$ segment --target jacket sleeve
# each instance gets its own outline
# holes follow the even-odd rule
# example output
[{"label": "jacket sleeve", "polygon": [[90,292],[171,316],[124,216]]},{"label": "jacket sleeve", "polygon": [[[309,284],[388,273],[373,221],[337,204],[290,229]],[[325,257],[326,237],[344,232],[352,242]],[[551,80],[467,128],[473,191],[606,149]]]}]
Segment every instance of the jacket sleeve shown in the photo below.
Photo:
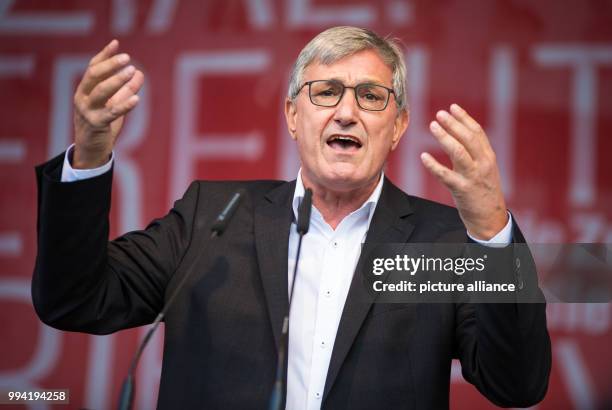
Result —
[{"label": "jacket sleeve", "polygon": [[179,265],[191,241],[193,220],[198,199],[199,183],[192,183],[182,199],[178,201],[165,217],[153,221],[144,230],[131,232],[109,242],[109,216],[111,200],[112,171],[90,179],[67,183],[60,182],[63,154],[36,168],[38,191],[37,254],[32,283],[32,296],[35,309],[42,322],[59,329],[99,334],[106,334],[125,328],[138,326],[152,322],[163,305],[166,285]]},{"label": "jacket sleeve", "polygon": [[456,355],[461,361],[463,377],[472,384],[491,401],[497,405],[505,407],[529,407],[544,399],[547,390],[551,366],[551,346],[546,324],[546,304],[537,283],[537,274],[533,260],[521,233],[515,223],[513,231],[513,244],[501,249],[487,248],[486,252],[495,262],[494,269],[503,270],[494,275],[498,278],[506,276],[507,280],[516,283],[518,289],[511,300],[505,300],[506,303],[463,303],[456,306]]}]

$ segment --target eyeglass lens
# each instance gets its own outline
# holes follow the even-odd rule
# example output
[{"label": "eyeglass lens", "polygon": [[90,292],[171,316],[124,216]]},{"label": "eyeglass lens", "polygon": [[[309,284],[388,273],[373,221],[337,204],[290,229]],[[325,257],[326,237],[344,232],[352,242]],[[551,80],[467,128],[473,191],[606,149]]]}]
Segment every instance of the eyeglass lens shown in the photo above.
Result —
[{"label": "eyeglass lens", "polygon": [[[322,106],[331,107],[338,104],[343,94],[344,89],[353,87],[346,87],[338,81],[322,80],[310,82],[310,98],[313,104]],[[355,97],[359,106],[364,109],[369,110],[382,110],[386,107],[389,96],[389,91],[384,87],[373,84],[364,83],[354,87]]]}]

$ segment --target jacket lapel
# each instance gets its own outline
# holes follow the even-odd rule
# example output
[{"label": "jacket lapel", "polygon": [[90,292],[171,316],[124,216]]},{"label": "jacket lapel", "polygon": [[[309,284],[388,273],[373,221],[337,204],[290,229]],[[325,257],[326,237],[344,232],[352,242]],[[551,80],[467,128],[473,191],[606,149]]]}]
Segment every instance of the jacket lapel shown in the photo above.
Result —
[{"label": "jacket lapel", "polygon": [[[326,398],[353,343],[356,336],[372,305],[371,297],[366,290],[361,281],[360,269],[364,263],[364,255],[362,254],[359,259],[351,284],[340,322],[333,350],[326,381],[323,400]],[[406,217],[412,213],[408,196],[392,184],[389,180],[385,178],[384,185],[366,237],[366,243],[402,243],[407,241],[414,228]]]},{"label": "jacket lapel", "polygon": [[289,231],[293,217],[291,204],[295,187],[295,180],[281,185],[268,193],[255,205],[254,214],[254,228],[255,242],[259,267],[276,347],[278,350],[281,333],[282,322],[288,308],[288,280],[287,276],[288,268],[288,249]]}]

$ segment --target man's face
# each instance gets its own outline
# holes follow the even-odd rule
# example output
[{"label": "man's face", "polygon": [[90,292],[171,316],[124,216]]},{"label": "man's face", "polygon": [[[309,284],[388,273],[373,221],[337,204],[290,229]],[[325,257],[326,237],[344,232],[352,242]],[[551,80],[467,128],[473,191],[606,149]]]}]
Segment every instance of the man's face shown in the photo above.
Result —
[{"label": "man's face", "polygon": [[[353,89],[346,89],[340,102],[334,107],[316,106],[309,101],[308,86],[304,86],[293,102],[287,100],[285,110],[289,131],[297,143],[302,166],[302,175],[305,185],[316,188],[321,187],[334,191],[344,192],[375,185],[388,155],[397,145],[408,124],[408,115],[406,111],[399,112],[392,94],[384,111],[367,111],[360,108],[356,102]],[[346,86],[355,86],[362,83],[375,83],[392,89],[392,71],[373,50],[363,50],[327,66],[314,61],[304,71],[303,82],[315,80],[328,80],[333,79],[341,82]],[[357,142],[347,142],[346,138]]]}]

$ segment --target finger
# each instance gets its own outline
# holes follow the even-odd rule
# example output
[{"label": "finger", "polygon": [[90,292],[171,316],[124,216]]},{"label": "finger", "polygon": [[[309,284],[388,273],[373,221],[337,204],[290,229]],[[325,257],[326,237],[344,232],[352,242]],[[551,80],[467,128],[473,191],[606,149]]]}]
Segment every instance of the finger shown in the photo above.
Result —
[{"label": "finger", "polygon": [[465,148],[461,143],[446,132],[435,120],[430,123],[430,130],[433,136],[437,139],[445,153],[449,156],[454,167],[461,172],[462,171],[470,169],[474,164],[473,160]]},{"label": "finger", "polygon": [[105,60],[114,54],[118,49],[119,44],[118,40],[114,39],[109,43],[103,49],[90,60],[89,65],[94,65],[101,61]]},{"label": "finger", "polygon": [[102,110],[100,119],[102,123],[106,123],[107,124],[126,114],[130,111],[136,106],[139,101],[139,95],[131,95],[128,99],[124,100]]},{"label": "finger", "polygon": [[140,70],[136,70],[131,79],[120,88],[108,101],[110,105],[126,100],[132,96],[139,92],[144,83],[144,74]]},{"label": "finger", "polygon": [[450,107],[450,111],[453,116],[465,126],[473,132],[480,137],[482,143],[489,148],[491,148],[489,139],[487,138],[486,134],[480,124],[474,119],[470,116],[468,112],[457,104],[452,104]]},{"label": "finger", "polygon": [[115,55],[88,67],[82,80],[79,86],[79,91],[86,95],[87,95],[101,82],[105,80],[122,68],[130,61],[129,55],[125,53]]},{"label": "finger", "polygon": [[443,110],[441,110],[436,113],[436,118],[445,131],[460,142],[466,149],[470,155],[474,160],[478,160],[483,155],[481,143],[475,135],[475,133],[467,128],[450,114]]},{"label": "finger", "polygon": [[90,107],[95,108],[104,107],[109,99],[122,88],[124,84],[131,80],[136,70],[133,65],[129,65],[114,75],[96,85],[89,95],[89,101]]},{"label": "finger", "polygon": [[441,164],[430,154],[426,152],[422,152],[420,157],[423,164],[437,179],[452,191],[460,190],[461,186],[464,185],[464,180],[462,176],[456,172]]}]

